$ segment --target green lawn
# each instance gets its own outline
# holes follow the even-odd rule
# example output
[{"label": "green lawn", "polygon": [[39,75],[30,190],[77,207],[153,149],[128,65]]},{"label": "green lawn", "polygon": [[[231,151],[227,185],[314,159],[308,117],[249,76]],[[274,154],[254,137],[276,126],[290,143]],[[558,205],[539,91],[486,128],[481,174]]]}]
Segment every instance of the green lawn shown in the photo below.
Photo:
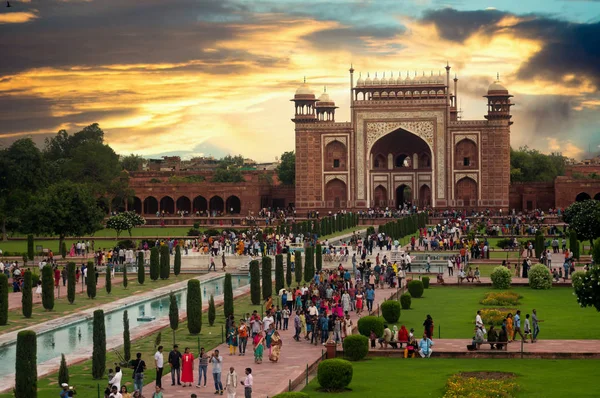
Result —
[{"label": "green lawn", "polygon": [[[127,289],[123,288],[122,281],[117,284],[112,283],[111,293],[107,294],[105,287],[98,287],[96,298],[92,300],[87,297],[85,293],[86,289],[83,288],[84,294],[77,294],[73,305],[69,304],[66,296],[67,292],[66,287],[60,286],[60,298],[56,298],[57,293],[55,289],[55,305],[53,311],[49,312],[45,311],[41,303],[34,304],[32,318],[27,318],[23,317],[21,307],[9,311],[8,316],[8,324],[0,327],[0,334],[28,327],[36,324],[68,315],[90,308],[115,301],[122,298],[129,297],[155,289],[193,278],[198,275],[186,274],[181,274],[177,277],[172,274],[169,279],[163,280],[151,281],[148,274],[146,278],[144,285],[139,285],[137,281],[137,276],[133,276],[129,275]],[[76,292],[79,293],[83,290],[80,282],[76,287]],[[100,274],[100,278],[104,278],[106,274]]]},{"label": "green lawn", "polygon": [[[433,286],[425,290],[422,298],[418,299],[412,298],[411,310],[402,310],[398,326],[403,324],[408,328],[413,328],[417,331],[422,330],[422,325],[427,314],[431,315],[434,321],[435,329],[434,337],[438,338],[441,329],[441,338],[463,338],[469,341],[472,337],[473,327],[477,309],[484,308],[479,302],[487,292],[495,289],[465,285],[461,287],[453,287]],[[555,287],[549,290],[534,290],[527,287],[517,287],[510,289],[523,296],[518,307],[522,312],[523,321],[525,315],[535,308],[541,321],[539,339],[597,339],[600,335],[600,315],[592,308],[579,308],[571,288],[561,288]],[[586,327],[579,327],[584,320]]]},{"label": "green lawn", "polygon": [[[526,359],[522,360],[508,359],[446,359],[436,358],[427,360],[417,359],[381,358],[372,358],[367,360],[353,363],[353,379],[349,386],[351,390],[335,395],[318,391],[319,385],[315,377],[303,391],[311,397],[337,396],[347,398],[370,396],[380,398],[411,397],[440,397],[444,396],[446,380],[452,375],[462,371],[491,371],[512,372],[516,374],[519,387],[518,397],[598,397],[596,381],[600,376],[600,360],[548,360]],[[581,375],[575,379],[569,377],[574,375]]]},{"label": "green lawn", "polygon": [[[222,306],[216,306],[216,319],[213,326],[209,326],[207,314],[203,313],[201,334],[194,336],[190,335],[187,329],[187,322],[180,322],[179,327],[175,335],[176,343],[182,348],[189,347],[196,357],[199,345],[208,351],[213,349],[222,343],[222,329],[225,323]],[[69,384],[75,386],[79,397],[89,398],[96,397],[97,386],[100,385],[101,397],[107,384],[107,379],[95,380],[91,377],[91,359],[77,365],[69,365]],[[136,352],[140,352],[148,367],[145,376],[144,384],[151,383],[155,378],[155,373],[153,357],[156,350],[154,345],[158,332],[146,337],[132,342],[131,351],[133,358]],[[58,372],[38,380],[38,398],[55,398],[58,394]],[[249,294],[234,300],[235,320],[239,319],[247,312],[251,313],[255,308],[260,314],[261,306],[251,306]],[[161,344],[165,346],[165,364],[164,374],[168,374],[171,370],[166,362],[166,357],[173,340],[172,330],[167,326],[160,331],[162,337]],[[128,387],[129,391],[133,391],[132,369],[123,369],[123,383]],[[107,370],[114,367],[114,363],[119,361],[114,351],[108,351],[107,356]],[[144,388],[144,397],[150,397],[153,391],[148,388]],[[0,398],[13,398],[12,393],[0,394]],[[246,350],[252,355],[251,343]],[[122,346],[118,350],[122,353]],[[198,390],[194,388],[194,392],[198,393]]]}]

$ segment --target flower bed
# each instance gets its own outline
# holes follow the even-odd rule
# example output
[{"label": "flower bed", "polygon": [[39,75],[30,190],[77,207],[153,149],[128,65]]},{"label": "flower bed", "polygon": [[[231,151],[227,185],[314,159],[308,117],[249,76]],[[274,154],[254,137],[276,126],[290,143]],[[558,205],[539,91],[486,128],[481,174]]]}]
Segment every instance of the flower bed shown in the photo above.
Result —
[{"label": "flower bed", "polygon": [[488,306],[498,306],[519,305],[519,300],[523,297],[517,293],[508,291],[502,292],[493,292],[487,293],[479,303]]},{"label": "flower bed", "polygon": [[518,385],[515,380],[515,375],[511,373],[497,372],[466,372],[453,375],[448,380],[446,384],[446,392],[443,398],[454,398],[463,397],[471,398],[514,397],[518,389]]},{"label": "flower bed", "polygon": [[512,308],[485,308],[487,309],[482,309],[480,314],[482,318],[484,325],[490,325],[492,324],[496,326],[501,326],[508,313],[516,314],[516,309]]}]

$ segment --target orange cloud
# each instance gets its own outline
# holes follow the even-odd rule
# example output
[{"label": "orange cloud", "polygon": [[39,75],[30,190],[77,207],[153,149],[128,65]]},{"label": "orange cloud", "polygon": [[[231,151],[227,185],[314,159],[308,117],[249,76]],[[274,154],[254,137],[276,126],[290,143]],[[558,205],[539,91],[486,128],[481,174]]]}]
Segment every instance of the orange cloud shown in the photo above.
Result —
[{"label": "orange cloud", "polygon": [[17,23],[25,23],[38,18],[38,14],[31,12],[10,12],[12,13],[0,14],[0,24]]}]

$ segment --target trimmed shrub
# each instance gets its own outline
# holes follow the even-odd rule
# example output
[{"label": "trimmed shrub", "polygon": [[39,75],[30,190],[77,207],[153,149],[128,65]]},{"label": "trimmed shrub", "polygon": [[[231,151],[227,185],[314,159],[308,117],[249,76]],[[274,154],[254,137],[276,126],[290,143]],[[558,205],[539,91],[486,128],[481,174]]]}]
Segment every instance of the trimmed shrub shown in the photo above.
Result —
[{"label": "trimmed shrub", "polygon": [[214,325],[214,322],[216,318],[216,312],[214,300],[214,296],[212,295],[211,294],[209,301],[208,313],[208,317],[209,325],[212,326]]},{"label": "trimmed shrub", "polygon": [[386,322],[391,323],[396,323],[400,316],[401,310],[401,306],[399,302],[394,300],[387,300],[381,304],[380,308],[381,308],[382,315],[386,321]]},{"label": "trimmed shrub", "polygon": [[160,254],[160,269],[159,273],[160,275],[160,279],[168,279],[170,274],[170,258],[169,247],[166,245],[162,246],[161,245]]},{"label": "trimmed shrub", "polygon": [[586,271],[575,271],[571,276],[572,286],[576,289],[583,287],[584,283],[584,279],[586,275]]},{"label": "trimmed shrub", "polygon": [[358,319],[358,330],[360,334],[369,338],[372,329],[378,337],[382,337],[384,330],[384,321],[382,318],[374,316],[366,316]]},{"label": "trimmed shrub", "polygon": [[571,251],[573,254],[573,258],[578,259],[579,259],[580,255],[580,248],[577,233],[574,229],[571,229],[569,235],[569,247]]},{"label": "trimmed shrub", "polygon": [[352,361],[357,361],[363,359],[367,356],[369,349],[369,339],[362,335],[351,335],[346,337],[343,341],[343,345],[344,357]]},{"label": "trimmed shrub", "polygon": [[196,279],[188,280],[187,295],[187,323],[189,334],[195,335],[201,332],[202,320],[202,306],[200,281]]},{"label": "trimmed shrub", "polygon": [[8,322],[8,278],[3,272],[0,275],[0,325],[6,325]]},{"label": "trimmed shrub", "polygon": [[96,274],[93,262],[89,261],[87,265],[87,282],[86,289],[88,297],[88,298],[93,299],[96,297]]},{"label": "trimmed shrub", "polygon": [[258,260],[252,260],[250,263],[250,281],[251,301],[253,305],[260,305],[261,300],[260,299],[261,295],[260,280],[260,271],[259,264]]},{"label": "trimmed shrub", "polygon": [[63,259],[65,259],[67,254],[67,249],[66,242],[63,241],[60,248],[60,253]]},{"label": "trimmed shrub", "polygon": [[314,248],[310,247],[307,247],[305,251],[305,258],[304,277],[304,281],[308,281],[312,280],[315,274],[314,263]]},{"label": "trimmed shrub", "polygon": [[27,237],[27,256],[28,260],[33,260],[34,258],[34,239],[33,235],[29,234]]},{"label": "trimmed shrub", "polygon": [[138,283],[142,285],[143,285],[145,281],[145,277],[144,256],[144,252],[140,251],[137,256],[138,278]]},{"label": "trimmed shrub", "polygon": [[412,296],[408,293],[405,293],[400,296],[400,302],[402,309],[410,309],[412,300],[411,297]]},{"label": "trimmed shrub", "polygon": [[42,300],[43,306],[47,311],[51,311],[54,306],[54,283],[52,266],[47,265],[42,268]]},{"label": "trimmed shrub", "polygon": [[592,258],[594,262],[596,265],[600,265],[600,237],[593,242],[594,243],[592,248],[591,251]]},{"label": "trimmed shrub", "polygon": [[169,308],[169,314],[170,328],[174,331],[178,329],[179,323],[179,313],[177,301],[175,296],[173,292],[172,291],[169,295],[169,299],[170,303]]},{"label": "trimmed shrub", "polygon": [[150,263],[150,279],[154,281],[155,281],[159,278],[160,270],[160,258],[159,247],[155,246],[151,248]]},{"label": "trimmed shrub", "polygon": [[480,303],[487,306],[515,306],[520,304],[519,300],[523,297],[517,293],[508,291],[509,292],[493,292],[487,293]]},{"label": "trimmed shrub", "polygon": [[341,359],[327,359],[319,363],[317,377],[318,381],[322,388],[328,391],[340,391],[345,389],[350,383],[352,381],[353,371],[352,365],[349,361]]},{"label": "trimmed shrub", "polygon": [[289,288],[291,286],[292,282],[292,269],[291,265],[292,261],[291,258],[291,254],[289,251],[287,254],[286,273],[286,284]]},{"label": "trimmed shrub", "polygon": [[234,314],[234,301],[233,296],[232,279],[232,275],[226,272],[224,280],[224,305],[223,303],[224,309],[224,316],[227,317]]},{"label": "trimmed shrub", "polygon": [[32,274],[30,270],[26,270],[24,274],[24,278],[22,292],[22,312],[24,317],[30,318],[32,314],[33,297],[32,286]]},{"label": "trimmed shrub", "polygon": [[37,337],[35,332],[29,330],[25,330],[18,333],[16,347],[15,381],[14,394],[15,398],[37,398]]},{"label": "trimmed shrub", "polygon": [[533,289],[546,290],[552,288],[552,276],[550,272],[546,266],[542,264],[534,264],[531,268],[528,273],[529,282],[529,286]]},{"label": "trimmed shrub", "polygon": [[422,281],[418,280],[413,280],[408,283],[408,290],[412,298],[421,298],[423,294],[424,290],[424,285]]},{"label": "trimmed shrub", "polygon": [[73,304],[75,300],[76,288],[76,266],[74,262],[69,262],[67,265],[67,297],[70,304]]},{"label": "trimmed shrub", "polygon": [[174,266],[174,275],[177,276],[180,274],[181,270],[181,246],[178,244],[175,249]]},{"label": "trimmed shrub", "polygon": [[69,383],[69,374],[65,356],[63,355],[65,354],[61,354],[61,361],[58,376],[58,383],[59,387],[62,383]]},{"label": "trimmed shrub", "polygon": [[124,288],[127,289],[128,283],[127,269],[127,265],[125,263],[123,266],[122,276],[123,280],[122,283]]},{"label": "trimmed shrub", "polygon": [[316,271],[319,272],[321,271],[322,267],[322,247],[319,243],[316,247]]},{"label": "trimmed shrub", "polygon": [[492,282],[492,286],[497,289],[507,289],[511,286],[512,275],[511,271],[507,268],[503,266],[496,266],[490,275]]},{"label": "trimmed shrub", "polygon": [[279,291],[284,288],[285,281],[284,280],[283,254],[279,254],[275,256],[275,288],[276,292],[280,292]]},{"label": "trimmed shrub", "polygon": [[295,275],[295,279],[296,283],[301,283],[303,275],[302,270],[303,270],[302,263],[302,253],[298,250],[297,249],[294,253],[294,257],[295,257],[294,261],[295,267],[294,265]]},{"label": "trimmed shrub", "polygon": [[426,276],[425,275],[422,279],[422,281],[424,289],[428,289],[430,284],[430,277]]},{"label": "trimmed shrub", "polygon": [[268,256],[262,256],[262,296],[263,300],[265,300],[272,295],[272,259]]},{"label": "trimmed shrub", "polygon": [[309,398],[311,397],[307,394],[302,392],[286,392],[275,395],[273,398]]},{"label": "trimmed shrub", "polygon": [[[106,279],[105,284],[105,289],[108,295],[109,293],[110,295],[112,288],[112,275],[111,267],[107,267],[106,269],[105,276]],[[117,264],[113,264],[113,267],[117,266],[115,265]]]},{"label": "trimmed shrub", "polygon": [[101,379],[105,377],[106,363],[106,336],[104,314],[103,310],[94,310],[93,325],[93,340],[92,375],[94,379]]},{"label": "trimmed shrub", "polygon": [[123,347],[124,355],[124,361],[129,362],[131,358],[131,343],[129,325],[128,312],[126,309],[123,314],[123,339],[124,343]]}]

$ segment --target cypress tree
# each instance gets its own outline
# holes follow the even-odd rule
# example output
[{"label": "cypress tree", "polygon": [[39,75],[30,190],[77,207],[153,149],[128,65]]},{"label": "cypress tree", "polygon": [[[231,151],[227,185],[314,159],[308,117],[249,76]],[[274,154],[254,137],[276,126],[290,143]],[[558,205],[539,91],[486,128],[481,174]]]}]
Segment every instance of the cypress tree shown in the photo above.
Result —
[{"label": "cypress tree", "polygon": [[131,360],[131,343],[129,325],[128,312],[126,309],[123,314],[123,339],[124,343],[123,348],[124,354],[124,358],[127,363]]},{"label": "cypress tree", "polygon": [[24,274],[23,290],[22,295],[22,312],[24,317],[30,318],[32,314],[33,297],[32,296],[32,276],[31,272],[28,268]]},{"label": "cypress tree", "polygon": [[175,332],[178,328],[179,324],[179,313],[177,301],[175,296],[173,292],[170,292],[169,297],[170,304],[169,307],[169,315],[170,327],[173,332],[173,344],[175,344]]},{"label": "cypress tree", "polygon": [[0,275],[0,325],[6,325],[8,322],[8,278],[3,272]]},{"label": "cypress tree", "polygon": [[95,380],[104,378],[106,367],[106,337],[104,313],[102,309],[94,311],[93,324],[93,345],[92,368],[92,375]]},{"label": "cypress tree", "polygon": [[88,271],[87,272],[87,287],[86,285],[88,298],[93,299],[96,297],[96,276],[95,269],[93,263],[94,262],[89,261],[87,267]]},{"label": "cypress tree", "polygon": [[288,250],[287,255],[286,275],[286,284],[289,288],[291,286],[292,282],[292,265],[291,267],[292,259],[291,254]]},{"label": "cypress tree", "polygon": [[150,264],[150,279],[154,281],[156,281],[159,277],[159,273],[160,269],[159,260],[160,255],[159,252],[159,247],[155,246],[151,249]]},{"label": "cypress tree", "polygon": [[42,300],[43,306],[47,311],[51,311],[54,306],[54,283],[52,265],[45,265],[42,270]]},{"label": "cypress tree", "polygon": [[541,257],[544,250],[544,238],[542,233],[539,229],[536,233],[534,243],[535,254],[538,259]]},{"label": "cypress tree", "polygon": [[580,248],[577,234],[575,230],[571,228],[569,235],[569,247],[571,251],[573,254],[573,258],[578,259],[579,259],[580,255]]},{"label": "cypress tree", "polygon": [[265,300],[272,295],[272,261],[270,257],[264,256],[262,259],[262,294],[263,300]]},{"label": "cypress tree", "polygon": [[214,296],[211,294],[209,301],[208,313],[208,317],[209,325],[212,326],[214,325],[214,322],[216,318],[216,310],[214,300]]},{"label": "cypress tree", "polygon": [[59,387],[62,383],[69,383],[69,374],[65,356],[64,354],[61,354],[61,359],[59,371],[58,376],[58,383]]},{"label": "cypress tree", "polygon": [[63,241],[61,246],[60,249],[60,253],[63,259],[65,259],[67,254],[67,251],[66,242]]},{"label": "cypress tree", "polygon": [[315,273],[314,268],[314,248],[312,247],[308,247],[305,249],[305,253],[306,259],[305,257],[304,279],[305,281],[309,281],[313,278]]},{"label": "cypress tree", "polygon": [[188,281],[187,300],[187,320],[188,330],[190,334],[195,335],[201,333],[202,319],[202,305],[201,294],[200,281],[196,279],[191,279]]},{"label": "cypress tree", "polygon": [[[112,289],[112,273],[110,267],[106,267],[105,277],[106,279],[105,287],[107,294],[110,294]],[[115,265],[114,265],[112,266],[117,266]]]},{"label": "cypress tree", "polygon": [[284,288],[284,274],[283,259],[283,255],[278,253],[275,257],[275,286],[276,292],[278,292],[282,289]]},{"label": "cypress tree", "polygon": [[181,270],[181,246],[178,244],[176,247],[175,253],[174,264],[174,275],[177,276],[180,274]]},{"label": "cypress tree", "polygon": [[137,256],[138,277],[138,284],[143,285],[145,280],[145,276],[144,257],[144,252],[140,251]]},{"label": "cypress tree", "polygon": [[260,305],[260,297],[261,293],[260,284],[260,270],[258,260],[252,260],[250,263],[250,283],[251,297],[251,301],[253,305]]},{"label": "cypress tree", "polygon": [[14,394],[15,398],[37,398],[37,337],[35,331],[25,330],[18,333],[17,338],[16,350],[15,377],[15,383]]},{"label": "cypress tree", "polygon": [[123,286],[126,290],[127,289],[128,283],[127,269],[127,265],[124,264],[122,274],[123,282]]},{"label": "cypress tree", "polygon": [[296,250],[294,254],[295,254],[295,279],[296,283],[301,283],[302,281],[303,274],[302,273],[303,270],[302,265],[302,255],[300,251]]},{"label": "cypress tree", "polygon": [[34,239],[33,235],[29,234],[27,237],[27,254],[28,260],[33,260],[34,258],[35,253],[34,250]]},{"label": "cypress tree", "polygon": [[160,258],[160,278],[163,279],[167,279],[169,278],[170,270],[170,261],[169,246],[165,245],[161,247]]},{"label": "cypress tree", "polygon": [[316,247],[316,268],[317,272],[320,272],[322,269],[322,247],[319,243]]},{"label": "cypress tree", "polygon": [[76,266],[74,262],[69,262],[67,265],[67,297],[70,304],[74,304],[76,289]]},{"label": "cypress tree", "polygon": [[234,314],[234,301],[233,297],[232,276],[230,273],[226,273],[224,280],[224,313],[225,317],[227,317]]}]

